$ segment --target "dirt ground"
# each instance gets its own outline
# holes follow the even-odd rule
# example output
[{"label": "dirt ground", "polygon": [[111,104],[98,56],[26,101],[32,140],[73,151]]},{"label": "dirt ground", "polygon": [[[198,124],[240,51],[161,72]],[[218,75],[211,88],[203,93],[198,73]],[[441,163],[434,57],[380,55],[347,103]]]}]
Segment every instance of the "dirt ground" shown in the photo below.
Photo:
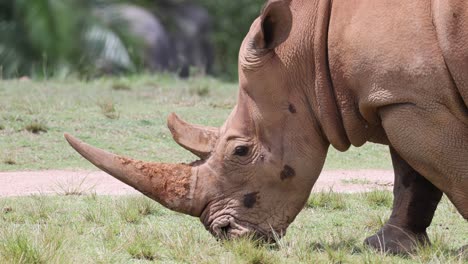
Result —
[{"label": "dirt ground", "polygon": [[[113,178],[107,174],[101,171],[71,171],[49,170],[47,171],[0,172],[0,197],[17,196],[24,196],[36,194],[54,195],[55,194],[84,194],[95,193],[101,195],[117,195],[138,194],[138,192],[131,187]],[[323,171],[321,175],[314,186],[313,191],[327,191],[331,189],[336,192],[363,192],[378,189],[386,189],[391,190],[393,183],[393,172],[386,170],[334,170],[332,171]]]}]

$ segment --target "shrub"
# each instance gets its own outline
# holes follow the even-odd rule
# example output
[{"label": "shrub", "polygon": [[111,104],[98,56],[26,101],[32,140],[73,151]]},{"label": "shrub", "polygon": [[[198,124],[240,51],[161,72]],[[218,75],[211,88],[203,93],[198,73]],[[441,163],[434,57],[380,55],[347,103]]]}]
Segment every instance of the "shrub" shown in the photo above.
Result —
[{"label": "shrub", "polygon": [[129,34],[123,21],[119,20],[105,21],[96,14],[100,7],[112,3],[125,2],[142,6],[148,9],[161,19],[167,29],[171,30],[171,13],[167,12],[171,6],[194,2],[206,8],[213,18],[213,34],[212,39],[215,51],[214,73],[230,80],[237,80],[237,62],[239,48],[253,21],[259,14],[265,0],[239,0],[233,1],[211,0],[197,0],[193,1],[185,0],[137,0],[133,1],[125,0],[106,1],[102,0],[68,0],[58,1],[50,0],[17,0],[15,1],[0,1],[0,78],[12,78],[24,76],[41,77],[62,77],[76,73],[84,77],[93,77],[108,70],[102,62],[107,62],[120,72],[132,72],[142,68],[141,40],[137,40]]},{"label": "shrub", "polygon": [[242,41],[248,32],[251,24],[260,13],[262,7],[266,1],[264,0],[238,0],[234,1],[212,0],[198,0],[198,3],[206,8],[213,17],[214,27],[213,41],[215,46],[215,71],[227,78],[231,80],[237,80],[237,65],[239,49]]},{"label": "shrub", "polygon": [[237,65],[239,48],[251,25],[255,18],[259,16],[262,7],[267,0],[238,0],[234,1],[214,0],[159,0],[155,2],[154,0],[137,0],[136,3],[150,9],[160,19],[169,31],[173,31],[174,27],[172,19],[171,8],[177,5],[191,4],[195,3],[207,9],[212,18],[213,28],[212,40],[215,51],[214,73],[229,80],[237,80]]},{"label": "shrub", "polygon": [[7,78],[21,77],[25,75],[35,77],[62,77],[75,72],[85,75],[91,74],[95,75],[96,69],[95,65],[102,61],[108,62],[125,71],[133,70],[137,61],[136,56],[133,61],[131,51],[138,43],[126,34],[124,26],[107,23],[99,18],[94,12],[99,6],[98,1],[92,0],[84,0],[80,1],[72,0],[55,1],[51,0],[15,0],[15,1],[0,1],[0,78]]}]

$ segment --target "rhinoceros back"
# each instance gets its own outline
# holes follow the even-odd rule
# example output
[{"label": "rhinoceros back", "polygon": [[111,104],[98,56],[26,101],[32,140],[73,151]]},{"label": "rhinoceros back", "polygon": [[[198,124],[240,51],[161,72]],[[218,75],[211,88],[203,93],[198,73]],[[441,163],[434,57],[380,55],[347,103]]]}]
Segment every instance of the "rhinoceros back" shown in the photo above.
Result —
[{"label": "rhinoceros back", "polygon": [[438,40],[445,60],[451,74],[459,92],[465,104],[468,105],[468,1],[462,0],[433,0],[432,11],[434,24],[436,28]]}]

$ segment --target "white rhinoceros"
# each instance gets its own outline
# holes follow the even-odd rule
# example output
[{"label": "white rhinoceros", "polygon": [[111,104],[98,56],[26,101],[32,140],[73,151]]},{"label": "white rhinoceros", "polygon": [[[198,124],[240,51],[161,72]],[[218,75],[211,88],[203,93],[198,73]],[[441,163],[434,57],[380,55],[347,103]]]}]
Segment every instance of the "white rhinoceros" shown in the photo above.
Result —
[{"label": "white rhinoceros", "polygon": [[443,192],[447,195],[464,218],[468,216],[468,1],[458,0],[378,0],[277,0],[268,2],[258,19],[253,24],[241,47],[239,58],[239,93],[237,105],[221,129],[187,124],[174,115],[169,116],[168,125],[176,141],[202,159],[190,165],[147,163],[117,156],[87,145],[68,135],[67,139],[78,152],[100,168],[171,209],[198,217],[214,236],[230,238],[252,233],[268,239],[275,232],[281,236],[303,207],[322,168],[329,145],[344,152],[350,145],[359,146],[369,141],[389,145],[395,172],[394,203],[391,218],[377,234],[366,239],[366,243],[373,247],[394,252],[409,250],[419,242],[429,242],[426,232]]}]

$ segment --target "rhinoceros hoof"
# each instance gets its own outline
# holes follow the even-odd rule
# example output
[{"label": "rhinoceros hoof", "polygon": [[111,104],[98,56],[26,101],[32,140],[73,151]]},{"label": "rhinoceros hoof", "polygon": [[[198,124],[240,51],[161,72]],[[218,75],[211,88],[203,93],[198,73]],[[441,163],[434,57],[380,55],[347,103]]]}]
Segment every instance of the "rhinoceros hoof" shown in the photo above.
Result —
[{"label": "rhinoceros hoof", "polygon": [[392,225],[387,224],[383,227],[374,235],[367,238],[364,243],[379,251],[394,254],[406,254],[413,251],[420,245],[425,245],[430,244],[430,242],[426,232],[420,233],[415,233],[405,229]]}]

